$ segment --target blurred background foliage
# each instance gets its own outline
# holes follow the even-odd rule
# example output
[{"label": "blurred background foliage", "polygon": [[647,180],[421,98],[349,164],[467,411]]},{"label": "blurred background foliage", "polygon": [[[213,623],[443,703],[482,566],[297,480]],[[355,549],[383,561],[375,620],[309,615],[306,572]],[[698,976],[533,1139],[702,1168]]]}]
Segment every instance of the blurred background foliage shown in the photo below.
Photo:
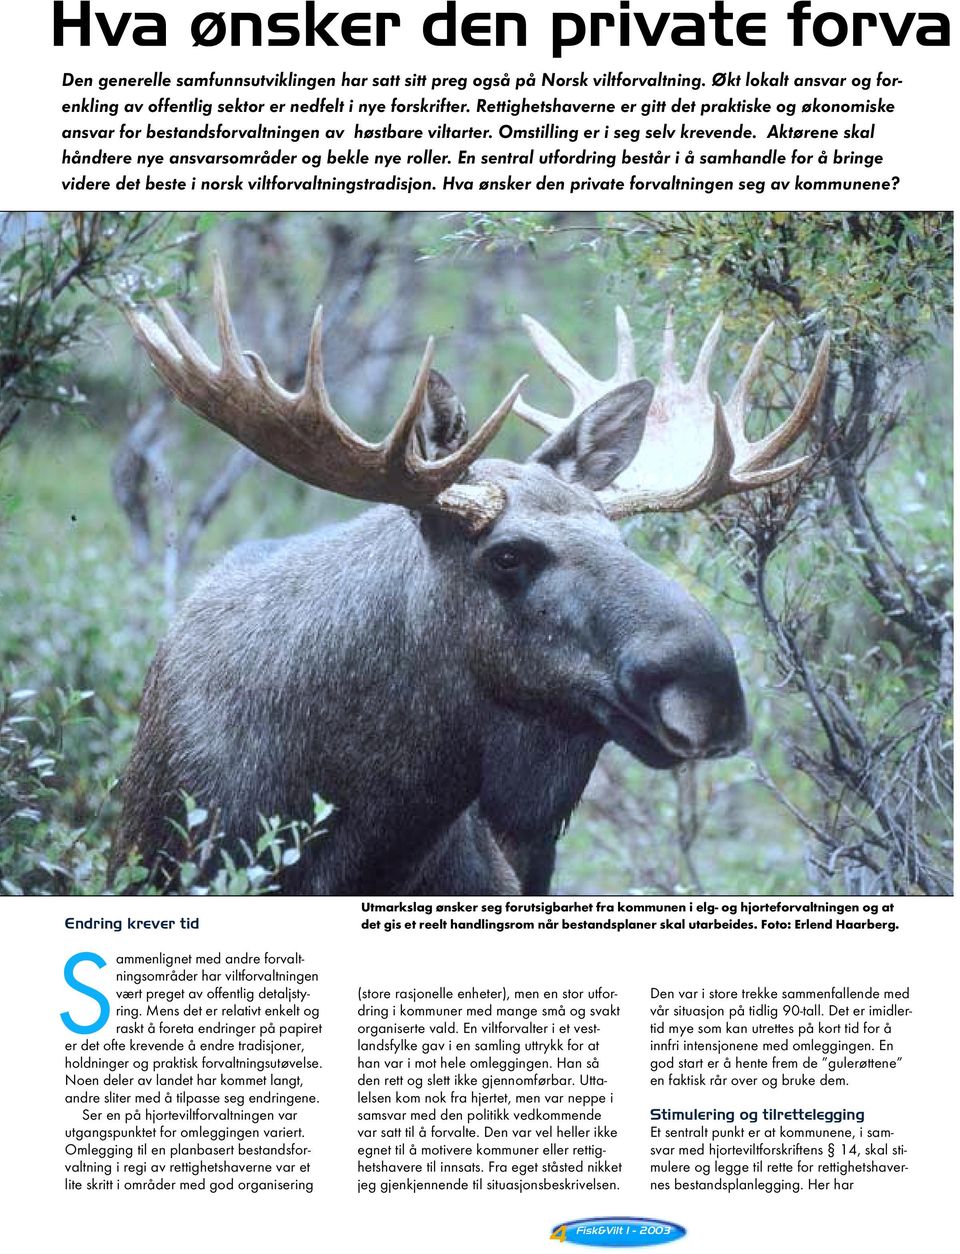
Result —
[{"label": "blurred background foliage", "polygon": [[[647,517],[629,526],[635,549],[688,586],[718,616],[735,645],[756,730],[749,755],[659,774],[608,748],[561,844],[556,892],[940,894],[951,891],[952,733],[952,221],[946,214],[374,214],[102,215],[0,215],[0,892],[102,893],[119,777],[131,747],[144,673],[168,618],[200,572],[235,542],[318,527],[364,507],[291,481],[173,403],[134,349],[119,307],[166,295],[205,345],[215,344],[209,297],[211,253],[222,255],[241,339],[261,352],[275,376],[293,387],[302,369],[313,307],[324,301],[327,380],[339,411],[368,437],[382,434],[404,401],[426,334],[438,337],[437,362],[474,416],[487,412],[520,372],[531,370],[527,399],[552,412],[567,412],[567,395],[533,355],[518,316],[533,313],[597,375],[612,368],[616,303],[629,311],[642,372],[656,376],[665,311],[674,307],[682,362],[689,368],[715,315],[726,317],[711,384],[726,396],[765,324],[776,324],[751,407],[751,438],[772,427],[792,407],[823,332],[833,336],[831,374],[809,444],[811,468],[785,485],[681,517]],[[269,816],[251,839],[251,867],[227,867],[212,891],[269,892],[283,856],[284,816]],[[493,452],[522,459],[537,435],[517,421],[506,426]],[[183,829],[200,822],[195,804],[186,800]],[[319,820],[293,835],[308,840],[321,830]]]}]

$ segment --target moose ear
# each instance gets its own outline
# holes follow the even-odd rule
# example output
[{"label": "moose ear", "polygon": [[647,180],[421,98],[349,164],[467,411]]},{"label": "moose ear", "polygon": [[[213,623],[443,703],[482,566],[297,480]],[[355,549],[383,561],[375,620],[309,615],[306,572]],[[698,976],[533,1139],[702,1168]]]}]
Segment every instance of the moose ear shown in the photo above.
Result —
[{"label": "moose ear", "polygon": [[638,452],[644,431],[645,420],[654,392],[654,386],[649,380],[641,379],[623,385],[609,392],[582,412],[575,420],[545,441],[528,460],[547,466],[567,482],[580,483],[595,491],[608,486],[632,461]]},{"label": "moose ear", "polygon": [[456,451],[466,443],[469,433],[465,409],[448,381],[439,371],[430,370],[423,409],[417,423],[417,438],[422,455],[428,460],[438,460]]}]

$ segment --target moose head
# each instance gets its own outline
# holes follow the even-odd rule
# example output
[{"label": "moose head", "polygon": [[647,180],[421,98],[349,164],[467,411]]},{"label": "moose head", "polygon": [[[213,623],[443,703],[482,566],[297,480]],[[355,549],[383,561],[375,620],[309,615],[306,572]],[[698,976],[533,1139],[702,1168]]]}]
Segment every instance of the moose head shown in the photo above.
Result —
[{"label": "moose head", "polygon": [[[521,400],[522,378],[472,436],[452,387],[432,368],[433,342],[427,344],[409,399],[389,434],[377,444],[361,439],[334,411],[323,380],[320,310],[311,333],[303,387],[293,394],[276,384],[257,355],[240,349],[218,263],[214,297],[222,364],[213,364],[167,304],[159,306],[163,325],[131,312],[130,324],[163,380],[186,405],[273,464],[309,484],[384,505],[345,527],[289,541],[256,560],[227,560],[190,598],[157,655],[145,696],[140,734],[124,787],[125,807],[118,852],[136,847],[154,867],[172,865],[178,855],[168,818],[183,790],[216,809],[228,840],[250,838],[260,814],[305,818],[316,793],[336,806],[330,836],[312,847],[285,884],[294,893],[548,891],[556,838],[577,803],[602,745],[612,739],[654,769],[734,753],[748,740],[748,719],[733,654],[721,630],[696,600],[626,547],[616,522],[650,511],[682,511],[775,482],[799,470],[804,460],[774,464],[809,422],[826,377],[829,348],[825,338],[794,411],[776,431],[754,443],[744,434],[748,399],[771,328],[760,337],[726,405],[708,391],[710,360],[722,326],[718,318],[686,383],[678,373],[669,319],[659,383],[637,377],[630,325],[617,310],[617,370],[605,382],[592,377],[539,323],[525,320],[535,346],[573,395],[569,418],[549,416]],[[548,434],[525,464],[481,457],[512,409]]]}]

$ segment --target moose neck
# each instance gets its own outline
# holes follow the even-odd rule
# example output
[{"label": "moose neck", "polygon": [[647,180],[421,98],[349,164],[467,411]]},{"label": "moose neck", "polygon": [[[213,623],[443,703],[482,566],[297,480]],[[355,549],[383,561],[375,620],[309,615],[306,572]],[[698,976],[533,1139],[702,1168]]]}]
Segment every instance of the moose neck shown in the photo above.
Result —
[{"label": "moose neck", "polygon": [[[495,832],[520,842],[553,838],[565,823],[583,791],[604,738],[600,732],[570,731],[533,713],[511,710],[480,692],[470,665],[462,590],[447,563],[436,559],[410,515],[388,507],[371,511],[334,536],[318,538],[313,562],[320,558],[337,586],[334,598],[328,584],[314,617],[328,660],[334,647],[339,655],[327,671],[350,686],[325,694],[329,715],[317,758],[322,757],[343,825],[380,833],[377,841],[352,842],[346,853],[359,880],[395,892],[389,881],[397,866],[426,853],[460,813],[475,801]],[[336,734],[339,760],[330,771],[331,732]],[[360,771],[370,784],[361,794],[350,785]],[[340,862],[336,848],[323,855],[328,861]],[[367,864],[362,871],[354,865],[358,856]]]},{"label": "moose neck", "polygon": [[397,892],[457,818],[479,795],[482,776],[484,711],[477,707],[473,684],[463,661],[460,625],[452,616],[455,599],[432,558],[411,515],[391,506],[367,511],[353,523],[293,542],[284,562],[286,581],[300,583],[304,599],[295,612],[299,622],[309,622],[309,637],[302,642],[302,684],[313,685],[312,704],[320,716],[311,726],[299,774],[336,807],[332,839],[321,843],[311,861],[309,891],[344,893],[361,884],[367,892]]},{"label": "moose neck", "polygon": [[[525,707],[491,694],[496,685],[477,681],[476,641],[464,616],[470,613],[464,602],[464,570],[455,555],[446,561],[420,542],[414,582],[419,603],[428,609],[422,618],[412,606],[410,615],[420,626],[415,655],[406,659],[416,672],[426,658],[435,660],[437,697],[444,705],[438,713],[446,725],[443,735],[453,740],[463,758],[463,775],[476,790],[469,801],[479,800],[481,814],[497,833],[523,840],[557,835],[581,797],[606,736],[600,729],[585,729],[582,719],[566,724],[561,712]],[[483,651],[496,657],[498,643],[489,639]]]}]

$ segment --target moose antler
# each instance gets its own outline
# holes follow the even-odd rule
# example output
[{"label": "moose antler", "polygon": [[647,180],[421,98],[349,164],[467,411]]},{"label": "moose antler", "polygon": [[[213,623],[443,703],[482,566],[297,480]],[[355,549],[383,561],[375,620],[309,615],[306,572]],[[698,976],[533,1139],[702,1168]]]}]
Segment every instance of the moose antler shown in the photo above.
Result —
[{"label": "moose antler", "polygon": [[424,458],[412,438],[428,387],[434,344],[429,338],[408,400],[390,433],[375,445],[359,437],[335,412],[325,388],[321,353],[322,321],[319,306],[312,325],[303,388],[293,394],[276,383],[257,354],[241,349],[230,311],[222,267],[214,258],[214,304],[222,359],[219,367],[210,360],[166,301],[157,304],[164,329],[150,318],[128,309],[124,311],[133,331],[162,379],[182,403],[272,464],[304,482],[362,500],[394,504],[413,509],[433,507],[457,514],[473,530],[480,531],[497,517],[506,501],[502,489],[492,484],[462,484],[457,482],[489,445],[512,408],[526,377],[520,379],[472,437],[450,455],[431,461]]},{"label": "moose antler", "polygon": [[[709,368],[722,326],[722,314],[717,318],[704,341],[690,380],[683,382],[676,363],[672,314],[668,314],[663,341],[661,375],[647,414],[644,435],[637,457],[615,482],[613,491],[602,494],[605,512],[616,520],[651,511],[682,512],[719,499],[775,483],[807,465],[806,457],[775,466],[773,462],[794,443],[812,417],[828,371],[829,334],[822,338],[810,375],[790,416],[770,434],[753,443],[744,432],[750,389],[759,372],[765,346],[774,328],[772,322],[758,339],[726,405],[709,392]],[[614,374],[606,381],[595,378],[569,354],[561,343],[532,318],[524,317],[524,324],[539,354],[571,391],[572,413],[565,419],[549,415],[518,399],[514,407],[519,416],[551,434],[561,429],[587,407],[616,387],[637,379],[633,338],[624,310],[616,308],[617,362]]]}]

